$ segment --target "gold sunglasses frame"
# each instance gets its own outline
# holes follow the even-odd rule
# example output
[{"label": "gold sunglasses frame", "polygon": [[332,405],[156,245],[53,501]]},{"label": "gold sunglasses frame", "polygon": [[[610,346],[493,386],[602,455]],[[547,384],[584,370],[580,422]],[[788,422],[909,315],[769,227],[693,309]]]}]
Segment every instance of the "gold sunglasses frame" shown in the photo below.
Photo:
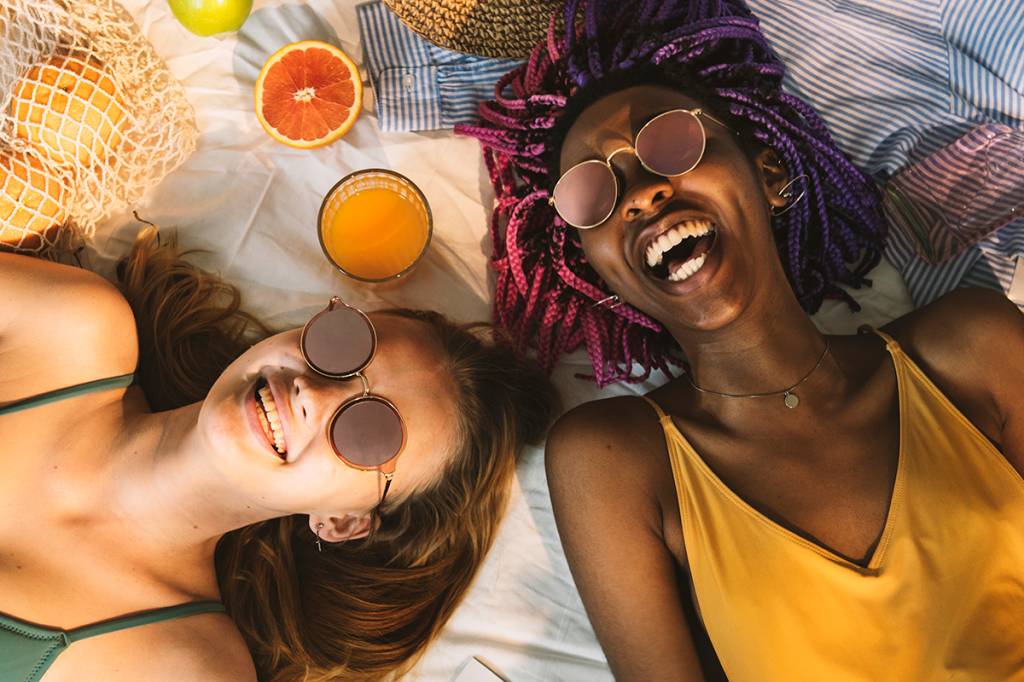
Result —
[{"label": "gold sunglasses frame", "polygon": [[[620,186],[617,174],[611,164],[611,160],[620,153],[628,152],[634,155],[644,169],[650,173],[663,177],[678,177],[690,172],[699,165],[705,153],[707,145],[707,132],[701,119],[701,115],[727,129],[726,125],[700,108],[690,109],[679,108],[663,112],[649,119],[636,134],[632,146],[627,145],[615,149],[604,159],[589,159],[576,164],[562,174],[552,190],[548,203],[566,224],[581,230],[592,229],[601,225],[614,213],[620,198]],[[694,163],[684,171],[674,174],[664,174],[650,168],[636,151],[637,143],[648,127],[661,118],[676,113],[687,113],[695,119],[701,132],[702,141],[700,153]],[[578,168],[588,164],[599,164],[607,168],[612,177],[615,188],[615,200],[607,214],[599,221],[590,225],[577,225],[566,219],[558,209],[554,198],[559,186],[568,175]]]},{"label": "gold sunglasses frame", "polygon": [[[396,406],[384,397],[371,392],[369,383],[363,372],[372,362],[375,357],[378,345],[378,337],[375,327],[367,315],[356,307],[346,304],[339,296],[333,296],[330,300],[328,306],[308,320],[304,326],[300,338],[300,351],[308,367],[319,375],[332,380],[343,381],[357,377],[361,380],[363,387],[362,393],[346,400],[335,410],[327,425],[326,437],[337,457],[346,465],[357,470],[380,472],[386,481],[378,506],[378,510],[386,498],[394,477],[397,462],[407,443],[407,430],[404,418]],[[401,443],[396,453],[388,460],[378,465],[367,467],[351,462],[338,449],[334,442],[332,430],[339,415],[353,405],[368,400],[374,400],[382,403],[392,410],[398,418],[401,430]],[[318,318],[336,309],[339,304],[359,314],[365,321],[371,333],[372,340],[371,351],[365,362],[354,371],[338,374],[325,372],[314,364],[308,356],[305,343],[307,331]]]}]

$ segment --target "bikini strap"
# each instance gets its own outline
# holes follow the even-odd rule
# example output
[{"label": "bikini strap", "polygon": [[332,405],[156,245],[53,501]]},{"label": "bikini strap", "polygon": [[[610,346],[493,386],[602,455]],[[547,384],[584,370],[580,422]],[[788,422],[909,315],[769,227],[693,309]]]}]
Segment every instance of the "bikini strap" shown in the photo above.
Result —
[{"label": "bikini strap", "polygon": [[902,350],[899,343],[890,335],[869,325],[862,325],[858,330],[859,333],[872,333],[884,340],[887,348],[890,352]]},{"label": "bikini strap", "polygon": [[663,425],[667,421],[671,421],[671,417],[665,413],[665,411],[652,399],[646,396],[639,396],[645,401],[654,409],[658,416],[660,421]]},{"label": "bikini strap", "polygon": [[195,615],[209,613],[223,613],[227,611],[221,602],[212,601],[198,601],[144,611],[137,614],[112,619],[84,626],[67,631],[66,636],[69,643],[80,640],[124,629]]},{"label": "bikini strap", "polygon": [[135,377],[134,373],[87,382],[54,390],[14,402],[0,407],[0,416],[79,396],[90,393],[116,388],[128,387],[133,382]]}]

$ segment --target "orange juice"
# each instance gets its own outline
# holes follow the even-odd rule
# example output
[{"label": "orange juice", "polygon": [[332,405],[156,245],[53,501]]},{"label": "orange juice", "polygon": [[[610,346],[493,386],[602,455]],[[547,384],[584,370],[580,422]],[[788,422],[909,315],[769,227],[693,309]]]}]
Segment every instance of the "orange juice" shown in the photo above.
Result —
[{"label": "orange juice", "polygon": [[358,279],[376,281],[391,279],[403,274],[416,263],[428,244],[431,230],[430,215],[422,195],[410,181],[399,175],[380,171],[369,171],[346,178],[329,193],[321,210],[320,221],[320,237],[325,253],[343,273]]}]

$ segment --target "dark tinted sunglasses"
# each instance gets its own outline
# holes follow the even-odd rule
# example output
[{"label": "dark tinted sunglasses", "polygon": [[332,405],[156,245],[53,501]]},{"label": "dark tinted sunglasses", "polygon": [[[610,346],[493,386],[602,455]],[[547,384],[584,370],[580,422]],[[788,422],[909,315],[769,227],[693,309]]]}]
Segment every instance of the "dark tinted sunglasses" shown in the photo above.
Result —
[{"label": "dark tinted sunglasses", "polygon": [[700,116],[726,127],[722,122],[698,108],[692,110],[678,109],[665,112],[650,119],[636,135],[633,146],[625,146],[615,150],[605,160],[597,159],[587,160],[573,166],[562,175],[556,184],[549,202],[567,224],[580,229],[589,229],[604,223],[613,213],[619,198],[619,182],[611,163],[612,158],[623,151],[633,153],[648,172],[667,177],[675,177],[690,172],[699,164],[705,152],[707,135]]},{"label": "dark tinted sunglasses", "polygon": [[343,380],[359,377],[363,386],[362,394],[349,399],[338,407],[328,424],[327,437],[336,455],[348,466],[362,470],[376,470],[383,474],[386,481],[379,505],[383,504],[394,475],[397,460],[406,443],[406,430],[404,421],[395,405],[381,396],[371,393],[368,381],[362,372],[372,362],[377,346],[377,333],[368,316],[361,311],[345,304],[337,297],[333,297],[325,310],[318,313],[304,325],[300,340],[300,348],[305,361],[312,370],[327,378]]}]

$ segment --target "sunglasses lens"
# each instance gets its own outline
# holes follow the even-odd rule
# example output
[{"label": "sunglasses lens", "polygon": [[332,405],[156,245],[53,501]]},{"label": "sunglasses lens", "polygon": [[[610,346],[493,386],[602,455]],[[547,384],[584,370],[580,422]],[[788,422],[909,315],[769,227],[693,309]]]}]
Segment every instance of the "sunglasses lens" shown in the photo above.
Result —
[{"label": "sunglasses lens", "polygon": [[661,115],[651,120],[639,133],[636,140],[636,150],[638,156],[647,168],[660,175],[671,176],[679,175],[693,169],[702,157],[705,145],[705,133],[696,115],[685,111],[672,111]]},{"label": "sunglasses lens", "polygon": [[617,200],[617,186],[613,172],[604,162],[594,160],[582,163],[568,170],[556,185],[553,196],[555,207],[561,217],[572,226],[583,229],[596,226],[609,217]]},{"label": "sunglasses lens", "polygon": [[346,460],[357,467],[370,468],[377,467],[387,462],[400,453],[404,443],[404,428],[400,417],[396,410],[382,400],[370,397],[357,400],[342,409],[335,417],[331,427],[331,436],[335,449]]},{"label": "sunglasses lens", "polygon": [[312,319],[306,327],[303,339],[303,351],[308,362],[318,371],[331,376],[339,376],[353,373],[365,367],[373,355],[375,348],[375,337],[368,319],[358,311],[348,307],[342,306],[332,310],[324,311]]}]

